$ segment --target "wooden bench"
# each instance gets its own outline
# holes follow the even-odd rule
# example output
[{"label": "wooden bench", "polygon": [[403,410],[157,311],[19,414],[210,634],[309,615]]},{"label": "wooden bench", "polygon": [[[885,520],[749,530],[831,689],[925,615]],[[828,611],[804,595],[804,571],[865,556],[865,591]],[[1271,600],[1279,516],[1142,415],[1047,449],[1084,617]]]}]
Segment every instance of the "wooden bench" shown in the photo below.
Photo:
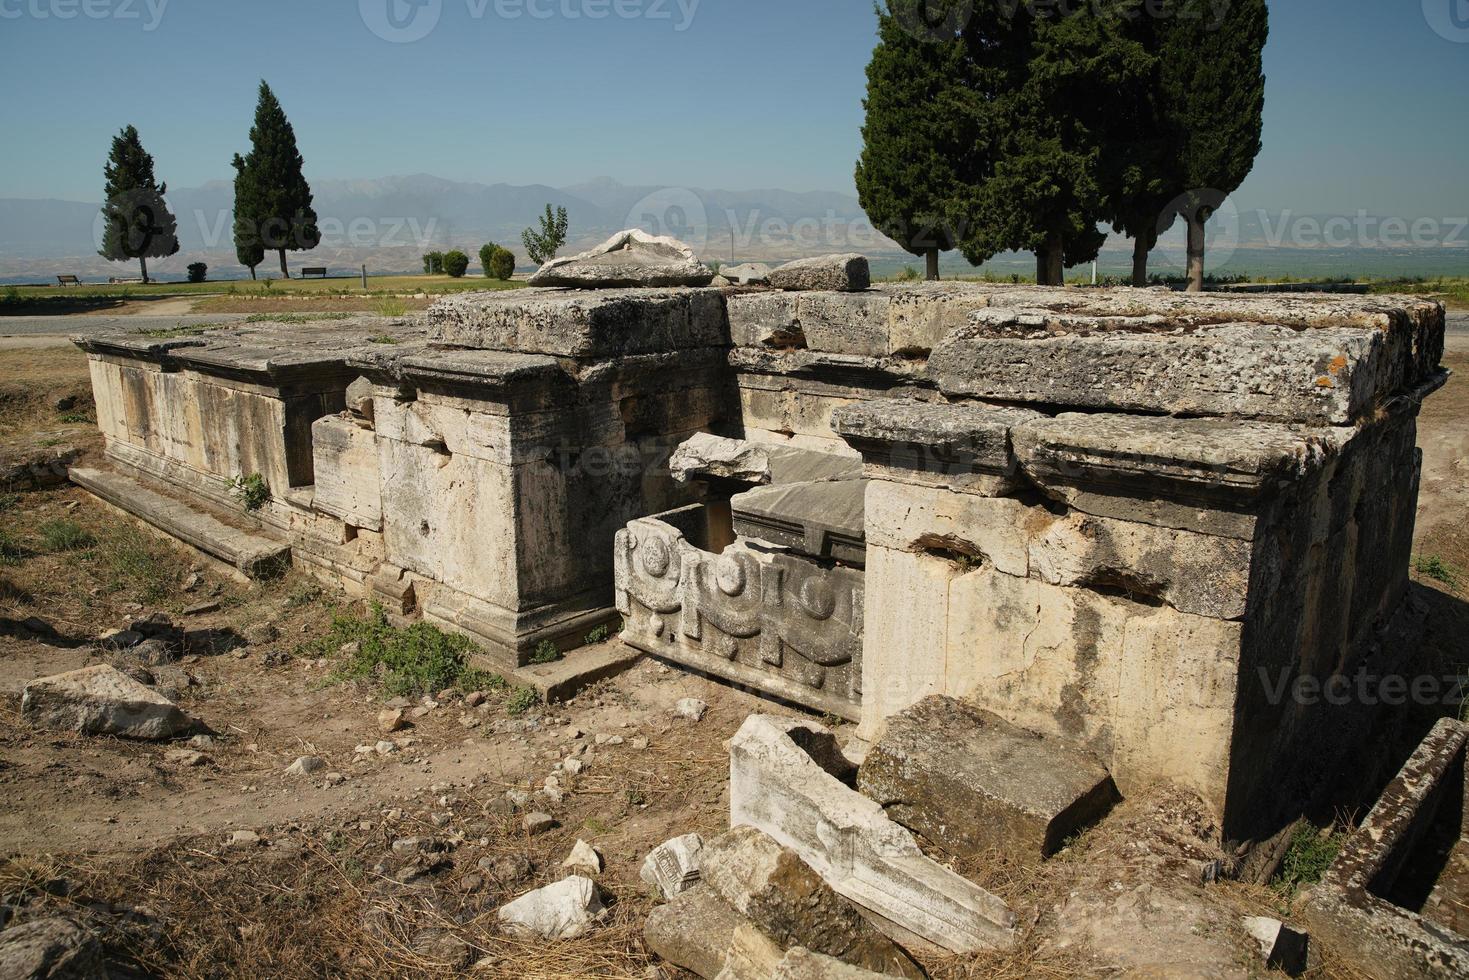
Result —
[{"label": "wooden bench", "polygon": [[57,277],[59,286],[80,286],[81,283],[78,276],[74,275],[58,275]]},{"label": "wooden bench", "polygon": [[306,267],[301,270],[301,274],[302,278],[314,277],[323,278],[327,278],[327,268],[323,267]]}]

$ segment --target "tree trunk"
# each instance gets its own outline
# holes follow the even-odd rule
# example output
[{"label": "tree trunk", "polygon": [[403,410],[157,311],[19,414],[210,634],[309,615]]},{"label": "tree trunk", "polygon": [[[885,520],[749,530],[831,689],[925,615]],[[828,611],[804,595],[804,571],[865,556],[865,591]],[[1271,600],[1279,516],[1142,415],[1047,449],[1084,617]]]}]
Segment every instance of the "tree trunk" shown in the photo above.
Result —
[{"label": "tree trunk", "polygon": [[1047,253],[1045,249],[1041,249],[1035,253],[1036,261],[1036,273],[1035,278],[1037,285],[1048,285],[1049,266],[1047,259]]},{"label": "tree trunk", "polygon": [[1145,236],[1139,235],[1134,241],[1132,284],[1137,287],[1145,287],[1148,283],[1148,271],[1149,251]]},{"label": "tree trunk", "polygon": [[250,266],[249,269],[251,276],[252,281],[255,281],[257,278],[256,273],[256,269],[254,266]]},{"label": "tree trunk", "polygon": [[1188,281],[1187,292],[1203,292],[1205,249],[1205,223],[1195,212],[1187,215],[1188,231],[1187,259],[1188,263]]},{"label": "tree trunk", "polygon": [[926,253],[927,273],[927,281],[937,281],[940,279],[939,266],[939,252],[937,248],[932,248]]},{"label": "tree trunk", "polygon": [[144,284],[148,284],[149,280],[146,257],[140,256],[141,277]]},{"label": "tree trunk", "polygon": [[1047,250],[1048,266],[1048,284],[1054,286],[1064,286],[1064,249],[1059,236],[1053,236]]},{"label": "tree trunk", "polygon": [[280,249],[279,251],[281,272],[284,279],[290,279],[290,276],[287,265],[286,249]]}]

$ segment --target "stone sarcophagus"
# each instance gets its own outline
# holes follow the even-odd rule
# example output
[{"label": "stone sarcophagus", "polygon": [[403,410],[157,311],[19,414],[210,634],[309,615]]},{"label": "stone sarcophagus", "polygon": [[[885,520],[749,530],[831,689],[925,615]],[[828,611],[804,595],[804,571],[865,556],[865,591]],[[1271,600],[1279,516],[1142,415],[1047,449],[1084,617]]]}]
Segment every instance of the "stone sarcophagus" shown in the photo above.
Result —
[{"label": "stone sarcophagus", "polygon": [[853,568],[829,567],[787,553],[764,553],[740,541],[716,555],[694,546],[675,525],[655,518],[635,521],[617,535],[615,554],[619,610],[625,618],[624,639],[650,653],[852,720],[860,718],[863,611],[862,574]]}]

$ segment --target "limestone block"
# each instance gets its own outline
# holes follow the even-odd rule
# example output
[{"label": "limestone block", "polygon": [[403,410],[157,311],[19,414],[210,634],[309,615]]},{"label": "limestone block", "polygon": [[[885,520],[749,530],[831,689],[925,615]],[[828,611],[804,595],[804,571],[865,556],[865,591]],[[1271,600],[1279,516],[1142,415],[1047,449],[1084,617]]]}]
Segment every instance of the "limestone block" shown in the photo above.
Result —
[{"label": "limestone block", "polygon": [[884,357],[890,353],[889,326],[890,298],[881,294],[827,293],[804,293],[797,298],[797,319],[808,349],[835,353]]},{"label": "limestone block", "polygon": [[574,939],[588,932],[604,910],[600,890],[591,879],[576,875],[522,896],[499,909],[496,916],[501,925],[513,934],[544,940]]},{"label": "limestone block", "polygon": [[951,331],[967,325],[971,314],[989,306],[991,287],[968,283],[920,283],[908,285],[879,287],[891,297],[889,320],[889,350],[893,354],[927,357]]},{"label": "limestone block", "polygon": [[530,286],[558,286],[585,289],[643,287],[707,286],[715,274],[700,261],[689,246],[673,238],[653,236],[639,229],[621,231],[598,247],[575,256],[553,259],[545,263],[530,279]]},{"label": "limestone block", "polygon": [[878,915],[879,929],[892,922],[900,934],[910,934],[958,953],[1011,944],[1014,940],[1015,916],[1002,901],[924,856],[910,833],[888,819],[880,805],[847,787],[830,770],[849,771],[830,732],[815,723],[752,714],[731,741],[731,825],[755,827],[795,852],[841,896]]},{"label": "limestone block", "polygon": [[762,485],[771,483],[770,455],[765,449],[744,440],[730,439],[699,432],[675,450],[669,461],[669,468],[675,480],[683,484],[696,477],[712,477]]},{"label": "limestone block", "polygon": [[1100,817],[1118,798],[1110,776],[1096,761],[1063,742],[1020,730],[989,714],[947,697],[928,698],[889,720],[887,733],[868,753],[859,770],[858,789],[885,807],[890,817],[956,856],[980,859],[996,851],[1033,865],[1060,849],[1066,839]]},{"label": "limestone block", "polygon": [[713,980],[721,971],[737,930],[747,926],[747,921],[707,885],[698,885],[677,896],[669,903],[653,910],[646,921],[643,936],[648,948],[665,961],[709,980]]},{"label": "limestone block", "polygon": [[1043,508],[1029,506],[1014,498],[999,498],[950,493],[940,489],[873,480],[868,485],[866,499],[866,532],[868,544],[897,551],[934,553],[947,558],[972,558],[1013,576],[1024,577],[1029,574],[1031,541],[1054,525],[1056,518]]},{"label": "limestone block", "polygon": [[108,665],[95,665],[66,673],[34,680],[25,686],[21,704],[21,715],[27,722],[40,728],[151,741],[163,741],[194,730],[196,723],[171,701]]},{"label": "limestone block", "polygon": [[356,527],[378,531],[382,530],[382,506],[378,470],[379,460],[376,434],[369,428],[362,427],[352,417],[328,416],[312,425],[316,483],[313,506]]},{"label": "limestone block", "polygon": [[731,498],[734,528],[738,535],[787,548],[798,554],[813,558],[834,560],[853,567],[865,565],[864,507],[867,485],[865,480],[825,480],[755,488]]},{"label": "limestone block", "polygon": [[925,554],[894,550],[869,542],[866,569],[867,579],[879,587],[866,598],[862,683],[863,709],[859,736],[871,742],[879,736],[886,718],[931,695],[946,693],[947,637],[950,586],[961,574],[955,563]]},{"label": "limestone block", "polygon": [[905,952],[866,921],[852,904],[834,892],[797,854],[754,827],[737,826],[727,834],[707,844],[702,859],[704,880],[730,905],[782,948],[799,946],[889,975],[918,978],[924,975]]},{"label": "limestone block", "polygon": [[698,884],[701,879],[701,854],[704,844],[699,834],[688,834],[667,841],[650,852],[640,871],[641,880],[656,889],[665,900],[671,900]]},{"label": "limestone block", "polygon": [[721,267],[720,274],[734,284],[739,285],[765,285],[768,281],[768,277],[771,271],[771,266],[763,263],[743,263],[738,265]]},{"label": "limestone block", "polygon": [[797,296],[773,292],[732,295],[727,299],[727,306],[731,341],[737,347],[804,348],[808,345],[797,314]]},{"label": "limestone block", "polygon": [[858,292],[868,289],[871,284],[869,263],[865,256],[854,253],[807,258],[788,263],[773,270],[768,277],[769,284],[778,289],[794,291],[832,290],[842,292]]}]

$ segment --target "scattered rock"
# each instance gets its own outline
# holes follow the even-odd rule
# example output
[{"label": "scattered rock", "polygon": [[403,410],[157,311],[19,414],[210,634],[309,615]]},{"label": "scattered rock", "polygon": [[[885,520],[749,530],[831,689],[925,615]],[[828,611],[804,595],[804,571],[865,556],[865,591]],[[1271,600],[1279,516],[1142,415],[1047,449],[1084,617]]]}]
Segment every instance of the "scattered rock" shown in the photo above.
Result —
[{"label": "scattered rock", "polygon": [[464,702],[467,707],[472,708],[476,708],[484,704],[487,699],[487,695],[483,692],[476,691],[467,695]]},{"label": "scattered rock", "polygon": [[199,734],[191,737],[186,744],[191,748],[201,751],[207,751],[215,748],[216,740],[214,736],[207,734]]},{"label": "scattered rock", "polygon": [[274,642],[279,638],[279,632],[273,624],[268,622],[260,622],[246,625],[241,632],[242,639],[250,646],[264,646]]},{"label": "scattered rock", "polygon": [[385,740],[381,740],[373,747],[377,754],[381,756],[386,756],[394,754],[399,751],[399,746],[394,742]]},{"label": "scattered rock", "polygon": [[522,820],[522,829],[534,837],[552,830],[556,825],[555,818],[543,812],[535,812],[526,815]]},{"label": "scattered rock", "polygon": [[211,600],[188,607],[183,611],[183,615],[188,616],[197,616],[218,611],[221,607],[220,602]]},{"label": "scattered rock", "polygon": [[260,846],[264,841],[258,833],[248,830],[240,830],[233,833],[226,844],[232,849],[245,849]]},{"label": "scattered rock", "polygon": [[649,854],[640,871],[641,880],[655,888],[666,902],[700,883],[700,863],[703,840],[699,834],[688,834],[670,840],[660,845]]},{"label": "scattered rock", "polygon": [[187,592],[194,592],[202,583],[202,578],[198,572],[191,572],[184,580],[182,584],[183,590]]},{"label": "scattered rock", "polygon": [[658,907],[650,913],[644,927],[644,940],[649,949],[666,962],[705,978],[714,978],[721,972],[735,933],[746,921],[707,885],[698,885],[679,895],[669,903]]},{"label": "scattered rock", "polygon": [[1301,976],[1307,970],[1309,954],[1309,938],[1306,933],[1295,930],[1276,919],[1265,917],[1248,917],[1243,919],[1243,925],[1246,931],[1258,944],[1261,956],[1269,968],[1278,969],[1292,976]]},{"label": "scattered rock", "polygon": [[304,776],[313,774],[325,768],[326,764],[322,759],[312,756],[304,756],[296,759],[285,771],[287,776]]},{"label": "scattered rock", "polygon": [[403,709],[385,709],[378,714],[377,721],[380,731],[385,734],[390,734],[405,728],[406,722]]},{"label": "scattered rock", "polygon": [[638,751],[643,751],[649,748],[650,743],[648,738],[639,736],[632,739],[629,744],[632,749]]},{"label": "scattered rock", "polygon": [[769,265],[762,263],[743,263],[730,267],[723,267],[719,270],[721,275],[735,284],[742,285],[763,285],[768,283],[772,269]]},{"label": "scattered rock", "polygon": [[162,741],[187,733],[197,724],[172,702],[108,665],[96,665],[75,671],[33,681],[25,687],[22,702],[22,716],[30,723],[40,728],[152,741]]},{"label": "scattered rock", "polygon": [[585,764],[581,759],[570,757],[562,760],[561,765],[564,772],[573,776],[578,775],[585,769]]},{"label": "scattered rock", "polygon": [[744,484],[767,485],[773,481],[770,454],[768,448],[746,440],[727,438],[699,432],[678,446],[671,455],[668,465],[673,478],[680,483],[687,483],[696,478],[716,478],[733,480]]},{"label": "scattered rock", "polygon": [[324,785],[328,788],[334,788],[342,785],[348,780],[344,774],[336,772],[331,772],[326,775],[324,779]]},{"label": "scattered rock", "polygon": [[165,754],[165,761],[171,764],[187,767],[196,767],[204,765],[207,761],[207,757],[201,752],[188,749],[172,749]]},{"label": "scattered rock", "polygon": [[509,854],[483,858],[478,862],[478,869],[490,877],[494,882],[503,887],[520,883],[529,879],[534,871],[534,866],[528,858],[519,854]]},{"label": "scattered rock", "polygon": [[264,657],[262,662],[265,667],[271,669],[283,667],[289,664],[293,659],[292,655],[283,651],[270,651]]},{"label": "scattered rock", "polygon": [[572,876],[560,882],[529,893],[501,908],[496,915],[502,926],[514,934],[547,940],[576,938],[589,930],[604,908],[599,890],[591,879],[581,876]]},{"label": "scattered rock", "polygon": [[778,289],[790,291],[823,291],[862,292],[871,287],[870,267],[866,257],[854,253],[801,259],[778,267],[768,274],[768,284]]},{"label": "scattered rock", "polygon": [[837,894],[796,853],[753,827],[742,826],[705,845],[701,855],[701,876],[725,901],[783,947],[801,946],[877,972],[920,979],[925,973],[894,942],[871,925],[851,902]]},{"label": "scattered rock", "polygon": [[78,923],[69,918],[55,917],[32,921],[0,930],[0,976],[17,980],[107,980],[103,948],[100,942]]},{"label": "scattered rock", "polygon": [[696,698],[686,698],[679,701],[675,707],[675,714],[692,722],[700,721],[709,708],[706,702]]},{"label": "scattered rock", "polygon": [[52,406],[55,411],[63,413],[72,411],[78,406],[78,398],[74,395],[65,395],[57,398],[53,401]]},{"label": "scattered rock", "polygon": [[715,274],[698,260],[690,247],[672,237],[655,237],[639,229],[631,229],[617,234],[596,248],[578,255],[549,261],[529,280],[532,286],[558,286],[588,289],[632,287],[706,286]]},{"label": "scattered rock", "polygon": [[562,862],[561,867],[567,869],[584,872],[589,875],[594,876],[601,873],[603,865],[602,859],[596,850],[589,843],[579,839],[568,857]]}]

